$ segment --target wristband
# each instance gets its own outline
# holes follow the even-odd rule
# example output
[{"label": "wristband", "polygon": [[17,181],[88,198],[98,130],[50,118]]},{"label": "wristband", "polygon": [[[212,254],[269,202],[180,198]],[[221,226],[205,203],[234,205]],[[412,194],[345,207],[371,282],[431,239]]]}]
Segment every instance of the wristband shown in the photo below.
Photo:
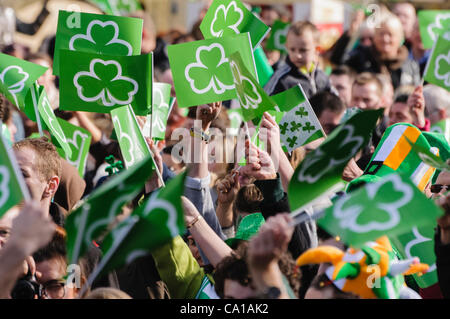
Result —
[{"label": "wristband", "polygon": [[205,132],[196,130],[194,127],[191,127],[190,130],[190,134],[192,137],[196,137],[201,139],[201,140],[206,142],[207,143],[209,142],[211,137]]},{"label": "wristband", "polygon": [[203,217],[199,214],[200,215],[196,216],[192,222],[185,227],[188,229],[189,229]]}]

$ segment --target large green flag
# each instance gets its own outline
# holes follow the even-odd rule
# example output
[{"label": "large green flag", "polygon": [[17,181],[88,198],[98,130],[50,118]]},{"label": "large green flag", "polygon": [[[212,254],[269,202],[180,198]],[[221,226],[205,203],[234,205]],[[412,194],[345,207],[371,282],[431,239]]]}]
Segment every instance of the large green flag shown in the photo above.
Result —
[{"label": "large green flag", "polygon": [[[21,201],[30,199],[30,195],[23,178],[23,176],[18,166],[14,155],[2,133],[0,136],[0,218],[12,207],[20,203]],[[2,124],[1,120],[0,124]]]},{"label": "large green flag", "polygon": [[155,192],[139,207],[126,219],[117,226],[106,236],[101,245],[103,256],[100,262],[89,281],[92,281],[99,273],[106,273],[112,270],[132,262],[136,258],[149,254],[152,250],[163,245],[176,236],[184,233],[185,229],[184,219],[184,215],[181,198],[184,192],[184,181],[187,173],[185,172],[180,174],[169,182],[165,187]]},{"label": "large green flag", "polygon": [[238,51],[229,56],[230,64],[229,64],[232,72],[235,88],[242,112],[242,116],[246,122],[255,118],[261,118],[265,111],[273,110],[277,108],[276,103],[267,94],[259,84],[257,80],[248,69]]},{"label": "large green flag", "polygon": [[124,15],[138,11],[142,10],[142,6],[138,0],[87,0],[90,2],[98,6],[105,14],[112,15]]},{"label": "large green flag", "polygon": [[444,135],[448,143],[449,142],[450,144],[450,118],[447,118],[447,119],[440,121],[432,125],[430,129],[431,132],[436,132]]},{"label": "large green flag", "polygon": [[285,45],[288,31],[291,25],[290,23],[287,23],[280,20],[276,20],[273,25],[272,27],[271,34],[268,40],[266,45],[267,49],[280,51],[284,53],[288,53]]},{"label": "large green flag", "polygon": [[252,47],[255,48],[269,32],[271,28],[266,25],[256,16],[244,6],[240,0],[214,0],[208,10],[200,25],[200,29],[205,39],[215,38],[243,33],[250,32]]},{"label": "large green flag", "polygon": [[0,92],[5,95],[6,98],[23,111],[25,111],[27,96],[36,80],[45,73],[48,68],[5,54],[0,53]]},{"label": "large green flag", "polygon": [[264,51],[261,46],[258,46],[254,51],[254,55],[256,68],[259,81],[259,84],[263,87],[265,86],[270,79],[274,72],[274,71],[267,58]]},{"label": "large green flag", "polygon": [[256,76],[256,71],[254,65],[254,60],[249,35],[250,34],[246,33],[237,35],[191,42],[168,46],[168,55],[173,75],[173,79],[179,108],[180,107],[187,107],[228,100],[236,98],[236,93],[230,68],[227,56],[237,51],[239,52],[246,66],[250,68],[252,75]]},{"label": "large green flag", "polygon": [[55,75],[60,75],[60,50],[68,50],[100,54],[125,56],[138,55],[141,53],[141,47],[143,23],[142,19],[104,15],[76,12],[70,12],[61,10],[59,12],[56,36],[54,58],[53,71]]},{"label": "large green flag", "polygon": [[38,103],[38,110],[41,124],[43,125],[43,129],[48,130],[52,138],[56,143],[56,145],[63,149],[68,156],[72,156],[72,151],[68,143],[65,135],[57,119],[51,106],[47,95],[44,87],[42,85],[39,89],[40,95]]},{"label": "large green flag", "polygon": [[418,12],[418,16],[420,31],[422,42],[425,48],[432,48],[433,44],[437,41],[439,35],[441,35],[448,40],[450,40],[450,10],[422,10]]},{"label": "large green flag", "polygon": [[65,225],[67,233],[67,255],[70,263],[77,263],[78,258],[84,255],[92,242],[102,234],[121,211],[121,207],[136,197],[143,188],[145,183],[152,174],[152,158],[149,156],[136,165],[115,175],[91,193],[82,205],[68,215]]},{"label": "large green flag", "polygon": [[57,150],[61,157],[65,159],[72,165],[77,168],[79,174],[83,179],[84,175],[91,142],[92,136],[90,132],[78,126],[73,125],[70,123],[60,118],[56,118],[66,138],[67,143],[72,151],[71,155],[66,154],[66,153],[61,147],[57,147]]},{"label": "large green flag", "polygon": [[344,169],[348,163],[357,153],[360,149],[368,144],[372,132],[378,120],[383,113],[383,109],[364,111],[355,115],[335,130],[327,138],[318,148],[307,154],[305,158],[295,171],[288,188],[288,195],[290,206],[293,211],[304,207],[322,196],[326,195],[330,192],[342,182],[341,176]]},{"label": "large green flag", "polygon": [[386,234],[390,237],[406,233],[414,227],[435,224],[437,219],[443,212],[431,201],[413,184],[408,176],[393,173],[374,183],[369,183],[351,193],[345,195],[336,201],[333,206],[325,210],[325,216],[318,220],[318,225],[331,234],[339,236],[344,243],[358,247],[368,241],[376,239]]},{"label": "large green flag", "polygon": [[279,123],[280,133],[280,138],[282,143],[289,152],[301,146],[309,143],[317,139],[325,136],[325,135],[319,121],[306,96],[300,84],[274,96],[271,97],[277,104],[281,110],[286,112]]},{"label": "large green flag", "polygon": [[450,35],[448,40],[440,35],[435,43],[431,54],[428,60],[424,73],[424,80],[430,83],[441,87],[446,89],[446,90],[450,91]]},{"label": "large green flag", "polygon": [[148,114],[152,99],[152,81],[153,77],[152,70],[153,63],[152,54],[131,56],[111,56],[65,50],[60,50],[61,69],[60,86],[60,108],[64,110],[108,113],[113,109],[120,106],[131,104],[136,114],[144,116]]},{"label": "large green flag", "polygon": [[150,153],[148,145],[145,140],[132,109],[129,105],[114,109],[111,113],[111,116],[117,138],[125,164],[125,167],[128,168],[138,164],[143,159],[147,157]]}]

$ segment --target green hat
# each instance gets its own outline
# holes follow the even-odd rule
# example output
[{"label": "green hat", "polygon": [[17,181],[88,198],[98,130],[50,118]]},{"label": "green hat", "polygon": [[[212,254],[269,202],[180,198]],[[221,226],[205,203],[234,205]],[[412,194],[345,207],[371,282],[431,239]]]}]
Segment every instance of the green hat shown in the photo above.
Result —
[{"label": "green hat", "polygon": [[236,232],[235,237],[225,240],[228,246],[233,246],[233,244],[240,240],[248,241],[252,237],[258,233],[260,227],[264,224],[265,220],[261,213],[252,213],[252,214],[245,216],[241,221]]}]

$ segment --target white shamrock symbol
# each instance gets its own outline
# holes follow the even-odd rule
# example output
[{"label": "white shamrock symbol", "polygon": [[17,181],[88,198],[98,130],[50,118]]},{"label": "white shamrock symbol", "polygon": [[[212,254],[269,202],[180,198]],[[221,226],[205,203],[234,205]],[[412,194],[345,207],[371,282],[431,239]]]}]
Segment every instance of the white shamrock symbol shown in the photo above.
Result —
[{"label": "white shamrock symbol", "polygon": [[[114,44],[116,44],[127,47],[127,56],[132,56],[132,46],[126,41],[119,39],[119,27],[116,22],[112,21],[108,21],[104,22],[98,20],[94,20],[89,23],[87,28],[86,35],[82,34],[77,34],[72,37],[69,43],[69,50],[75,51],[74,43],[79,39],[83,39],[93,44],[94,45],[98,44],[94,38],[92,34],[92,28],[96,25],[100,26],[100,27],[104,28],[111,25],[114,29],[114,33],[112,36],[111,40],[104,44],[104,47]],[[110,47],[113,49],[115,47]],[[105,51],[101,53],[106,53]]]},{"label": "white shamrock symbol", "polygon": [[[413,235],[416,237],[405,245],[405,253],[407,258],[412,258],[415,256],[412,256],[411,251],[412,247],[425,242],[432,241],[432,239],[430,238],[425,237],[421,235],[417,227],[412,228]],[[434,265],[431,265],[427,272],[428,273],[430,273],[436,270],[436,263],[432,264]]]},{"label": "white shamrock symbol", "polygon": [[9,197],[10,193],[8,185],[9,185],[10,175],[9,170],[4,166],[0,166],[0,174],[1,178],[0,189],[0,207],[1,207],[5,204]]},{"label": "white shamrock symbol", "polygon": [[[123,154],[124,160],[126,164],[127,168],[128,167],[132,166],[135,162],[134,151],[134,144],[129,134],[125,133],[122,129],[121,124],[117,115],[114,115],[112,118],[113,123],[116,128],[117,126],[118,132],[117,137],[120,145],[124,145],[128,144],[128,152],[129,158]],[[121,147],[121,150],[124,154],[125,148],[125,147]],[[126,141],[128,142],[124,142],[124,140]]]},{"label": "white shamrock symbol", "polygon": [[[435,66],[434,70],[435,76],[438,79],[443,81],[446,86],[450,87],[450,51],[447,56],[443,55],[438,55],[438,56],[435,61]],[[442,74],[438,71],[443,71],[444,73]]]},{"label": "white shamrock symbol", "polygon": [[[433,29],[442,29],[450,25],[450,22],[446,20],[450,20],[450,13],[444,13],[442,14],[437,14],[434,22],[428,25],[427,30],[433,42],[435,42],[437,39],[440,32],[437,30],[436,31]],[[450,31],[445,29],[444,33],[441,34],[445,39],[450,40]]]},{"label": "white shamrock symbol", "polygon": [[148,216],[150,213],[154,212],[158,209],[164,210],[167,213],[168,217],[167,223],[167,227],[172,237],[177,236],[179,232],[177,224],[177,211],[173,205],[169,202],[161,198],[157,197],[160,192],[154,192],[151,196],[146,205],[142,213],[144,218]]},{"label": "white shamrock symbol", "polygon": [[153,91],[155,98],[156,103],[155,103],[157,107],[162,108],[169,108],[169,107],[168,103],[164,100],[164,97],[162,92],[160,88],[155,88]]},{"label": "white shamrock symbol", "polygon": [[[52,134],[56,135],[57,138],[64,143],[68,143],[67,142],[66,138],[60,126],[57,121],[51,108],[50,103],[46,95],[45,97],[44,95],[42,104],[45,115],[48,120],[48,125],[50,126]],[[68,154],[69,156],[72,154]]]},{"label": "white shamrock symbol", "polygon": [[[89,136],[85,134],[78,130],[77,130],[73,132],[73,134],[72,138],[67,139],[67,143],[73,145],[75,150],[79,150],[77,156],[74,160],[70,159],[74,156],[67,156],[66,154],[66,160],[72,165],[78,168],[80,164],[82,153],[83,155],[82,149],[83,151],[86,141]],[[78,141],[77,137],[81,137],[81,141],[80,145],[76,142]]]},{"label": "white shamrock symbol", "polygon": [[[139,86],[136,81],[128,77],[122,76],[122,68],[121,64],[114,60],[105,61],[100,59],[93,59],[90,63],[90,68],[89,72],[83,71],[76,73],[74,77],[73,82],[76,88],[80,99],[86,102],[94,102],[101,99],[103,106],[125,105],[131,103],[135,94],[138,92]],[[103,79],[96,74],[95,68],[101,65],[104,67],[111,65],[115,66],[116,72],[115,74],[109,74],[110,77],[115,76],[109,79],[106,88]],[[88,87],[84,88],[78,81],[83,77],[87,77],[98,81],[95,86]],[[116,95],[122,95],[124,88],[119,85],[124,83],[131,84],[133,88],[127,93],[128,99],[124,100],[116,97]],[[87,93],[92,93],[88,96],[84,95]],[[99,91],[100,89],[100,93],[96,94]]]},{"label": "white shamrock symbol", "polygon": [[[262,98],[258,92],[256,87],[252,81],[246,77],[241,74],[239,69],[233,60],[230,64],[232,70],[235,87],[237,92],[238,98],[242,107],[246,109],[252,108],[257,109],[259,105],[262,101]],[[245,82],[251,86],[251,93],[247,90],[245,90]]]},{"label": "white shamrock symbol", "polygon": [[[218,7],[215,13],[213,20],[212,20],[210,29],[211,33],[214,37],[220,37],[224,34],[224,29],[228,28],[232,30],[237,34],[241,33],[238,28],[242,21],[243,21],[244,15],[243,11],[237,7],[236,1],[231,1],[227,7],[223,4]],[[231,25],[227,25],[227,17],[232,6],[234,13],[239,14],[239,18],[235,23]],[[222,26],[218,27],[218,31],[214,31],[217,21],[220,21]],[[222,21],[218,20],[218,13],[222,10]]]},{"label": "white shamrock symbol", "polygon": [[[345,197],[337,202],[333,211],[333,216],[340,220],[339,224],[341,228],[348,229],[357,233],[363,233],[376,230],[379,231],[390,229],[398,225],[401,220],[400,216],[399,209],[410,202],[413,197],[413,191],[410,185],[404,183],[398,175],[393,174],[388,176],[381,181],[377,183],[370,184],[366,186],[366,191],[369,199],[380,209],[387,213],[390,217],[388,221],[383,223],[377,222],[370,222],[364,225],[357,224],[357,220],[360,214],[364,212],[364,205],[355,205],[348,207],[350,208],[343,209],[343,205],[353,197],[349,196]],[[388,183],[392,183],[395,190],[403,193],[403,196],[396,201],[395,202],[385,203],[374,201],[374,197],[377,195],[379,188]]]},{"label": "white shamrock symbol", "polygon": [[[298,175],[298,181],[312,184],[316,182],[336,166],[348,162],[351,158],[363,144],[364,140],[361,136],[353,136],[354,128],[352,125],[348,124],[342,128],[340,132],[347,131],[347,134],[338,147],[330,144],[326,145],[330,148],[329,154],[325,154],[323,150],[324,146],[322,146],[315,150],[312,156],[308,156],[304,161]],[[345,147],[350,144],[354,144],[350,151],[341,158],[337,159],[332,156],[337,151]],[[313,170],[310,169],[316,164],[320,164]],[[322,165],[322,162],[327,162],[326,166]],[[312,171],[317,174],[313,174]]]},{"label": "white shamrock symbol", "polygon": [[[285,45],[287,34],[290,27],[290,25],[286,25],[284,29],[277,29],[279,30],[275,31],[274,38],[274,47],[280,50],[286,50]],[[284,37],[284,41],[283,42],[281,41],[282,37]]]},{"label": "white shamrock symbol", "polygon": [[[13,97],[15,101],[16,106],[20,106],[17,100],[16,94],[21,92],[24,88],[25,87],[25,83],[29,77],[28,73],[23,71],[23,70],[20,66],[12,65],[3,70],[0,74],[0,81],[7,86],[9,92]],[[5,77],[9,71],[15,69],[17,70],[18,74],[23,75],[22,79],[14,83],[5,83]]]},{"label": "white shamrock symbol", "polygon": [[[234,85],[228,85],[224,83],[219,77],[220,71],[225,71],[229,67],[228,60],[225,56],[225,52],[223,46],[218,43],[215,43],[209,46],[201,46],[197,49],[196,54],[196,61],[188,65],[185,70],[185,78],[189,83],[193,91],[198,94],[203,94],[208,92],[212,89],[216,94],[223,94],[226,90],[230,90],[234,89]],[[208,60],[209,64],[216,64],[211,66],[215,69],[210,71],[208,66],[203,63],[200,57],[203,51],[212,52],[216,50],[219,50],[220,54],[219,60],[214,63]],[[195,79],[191,77],[190,72],[195,69],[199,69],[202,70],[206,73],[200,78]],[[196,79],[198,82],[202,82],[208,79],[207,83],[203,83],[199,89],[196,85]],[[206,79],[207,74],[214,74],[210,78]],[[213,57],[217,59],[217,56]]]}]

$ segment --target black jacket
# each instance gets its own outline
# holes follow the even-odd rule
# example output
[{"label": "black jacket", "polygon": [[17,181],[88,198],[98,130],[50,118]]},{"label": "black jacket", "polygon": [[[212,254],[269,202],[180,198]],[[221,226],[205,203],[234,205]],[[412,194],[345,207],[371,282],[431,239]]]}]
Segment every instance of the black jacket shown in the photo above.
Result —
[{"label": "black jacket", "polygon": [[435,235],[435,247],[436,263],[438,279],[439,284],[442,294],[445,299],[450,299],[450,244],[443,245],[440,239],[440,229],[441,228],[437,227],[437,231]]}]

